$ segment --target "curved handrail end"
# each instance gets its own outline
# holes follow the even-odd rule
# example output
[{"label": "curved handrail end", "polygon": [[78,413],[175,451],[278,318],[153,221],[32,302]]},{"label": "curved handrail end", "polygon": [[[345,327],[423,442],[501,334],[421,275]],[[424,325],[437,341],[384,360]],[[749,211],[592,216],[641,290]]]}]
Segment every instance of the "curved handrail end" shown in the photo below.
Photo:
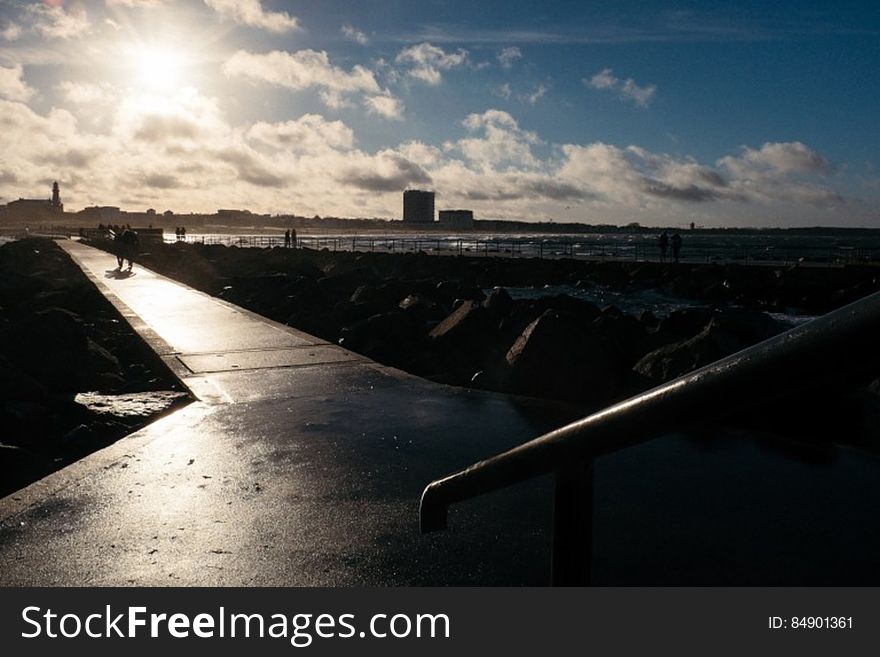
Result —
[{"label": "curved handrail end", "polygon": [[419,515],[420,519],[420,529],[421,533],[426,533],[445,530],[447,527],[448,504],[442,501],[438,494],[438,489],[435,481],[426,487],[421,496]]}]

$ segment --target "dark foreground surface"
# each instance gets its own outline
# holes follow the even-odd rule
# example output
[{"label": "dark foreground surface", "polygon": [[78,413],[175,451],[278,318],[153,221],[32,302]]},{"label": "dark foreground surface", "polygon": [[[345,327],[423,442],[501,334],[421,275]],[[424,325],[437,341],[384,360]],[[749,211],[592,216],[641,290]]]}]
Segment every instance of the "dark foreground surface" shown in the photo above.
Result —
[{"label": "dark foreground surface", "polygon": [[[549,573],[550,488],[546,479],[511,488],[455,507],[447,532],[422,536],[418,531],[418,499],[424,484],[479,459],[526,440],[573,417],[569,410],[504,396],[437,385],[370,362],[309,335],[273,323],[140,269],[133,280],[105,279],[102,291],[127,310],[166,360],[187,367],[179,370],[201,400],[0,502],[0,581],[4,584],[369,585],[432,584],[545,584]],[[596,461],[594,582],[600,584],[880,584],[880,528],[875,518],[880,498],[877,457],[827,445],[814,460],[793,459],[788,449],[758,433],[707,427],[698,434],[668,436]],[[104,271],[108,255],[70,244],[79,264],[92,273]],[[834,442],[848,442],[843,428]]]}]

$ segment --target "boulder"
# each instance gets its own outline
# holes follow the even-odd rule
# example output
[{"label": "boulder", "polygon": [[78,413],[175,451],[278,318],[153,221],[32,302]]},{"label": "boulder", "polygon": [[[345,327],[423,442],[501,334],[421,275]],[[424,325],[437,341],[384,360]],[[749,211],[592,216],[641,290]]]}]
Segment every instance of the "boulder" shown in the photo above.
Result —
[{"label": "boulder", "polygon": [[674,311],[659,321],[657,331],[667,343],[693,337],[703,330],[712,318],[713,310],[707,307],[692,307]]},{"label": "boulder", "polygon": [[483,302],[483,306],[492,317],[499,320],[507,315],[513,306],[513,300],[507,290],[501,287],[495,287]]},{"label": "boulder", "polygon": [[771,337],[785,329],[782,325],[763,313],[739,310],[716,311],[703,330],[694,337],[664,346],[644,356],[634,367],[635,371],[657,382],[668,381],[700,367],[704,366]]},{"label": "boulder", "polygon": [[418,333],[419,327],[404,311],[396,310],[374,315],[342,329],[339,344],[344,347],[386,362],[397,362],[412,348],[419,337]]},{"label": "boulder", "polygon": [[433,300],[421,294],[409,294],[397,305],[400,309],[416,318],[420,322],[424,323],[429,322],[439,322],[447,316],[447,312],[445,308]]},{"label": "boulder", "polygon": [[459,343],[470,341],[482,333],[487,325],[487,313],[480,303],[474,300],[463,300],[455,310],[444,319],[430,332],[429,337],[435,341],[448,343],[452,342]]},{"label": "boulder", "polygon": [[599,407],[610,402],[617,391],[622,376],[622,368],[614,352],[598,340],[552,311],[546,311],[525,329],[507,353],[506,359],[509,369],[509,383],[511,391],[524,395],[581,402],[592,408]]}]

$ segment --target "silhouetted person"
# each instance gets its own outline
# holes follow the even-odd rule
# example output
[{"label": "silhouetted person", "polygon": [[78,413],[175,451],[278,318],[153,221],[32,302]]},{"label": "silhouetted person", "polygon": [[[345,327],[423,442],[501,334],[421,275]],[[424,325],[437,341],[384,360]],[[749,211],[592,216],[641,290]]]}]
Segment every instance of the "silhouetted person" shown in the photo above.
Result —
[{"label": "silhouetted person", "polygon": [[673,259],[675,263],[679,262],[680,253],[682,244],[682,237],[677,233],[671,237]]},{"label": "silhouetted person", "polygon": [[661,255],[661,261],[665,262],[669,243],[669,236],[665,230],[660,236],[658,241]]},{"label": "silhouetted person", "polygon": [[284,234],[284,244],[285,248],[289,248],[291,245],[291,235],[290,230],[286,230]]},{"label": "silhouetted person", "polygon": [[292,228],[291,230],[290,228],[290,239],[291,245],[293,248],[297,248],[297,235],[296,230]]},{"label": "silhouetted person", "polygon": [[184,226],[182,226],[180,230],[181,230],[181,237],[183,241],[186,241],[186,227]]},{"label": "silhouetted person", "polygon": [[[132,270],[133,264],[138,252],[139,246],[139,239],[137,233],[129,227],[126,227],[120,238],[122,247],[122,253],[124,258],[128,260],[128,272]],[[120,260],[120,268],[121,270],[122,264]]]},{"label": "silhouetted person", "polygon": [[181,231],[180,227],[175,227],[175,233],[176,241],[180,241],[181,239]]},{"label": "silhouetted person", "polygon": [[112,229],[108,229],[113,240],[114,244],[114,252],[116,256],[117,264],[117,269],[121,270],[123,265],[124,255],[124,245],[122,239],[122,234],[115,225]]}]

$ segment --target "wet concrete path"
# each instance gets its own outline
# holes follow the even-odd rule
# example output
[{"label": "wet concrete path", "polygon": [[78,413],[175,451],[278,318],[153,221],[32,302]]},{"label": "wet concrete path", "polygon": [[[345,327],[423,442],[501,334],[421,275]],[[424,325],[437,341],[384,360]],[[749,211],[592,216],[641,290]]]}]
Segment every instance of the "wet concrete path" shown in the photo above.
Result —
[{"label": "wet concrete path", "polygon": [[422,537],[418,531],[418,499],[423,486],[431,480],[505,448],[523,442],[565,421],[559,412],[544,406],[434,384],[376,364],[348,351],[209,296],[137,266],[131,277],[118,277],[112,255],[74,242],[59,243],[193,392],[199,401],[0,501],[0,584],[47,585],[351,585],[545,583],[549,564],[547,534],[550,500],[543,481],[486,497],[458,509],[450,532]]}]

